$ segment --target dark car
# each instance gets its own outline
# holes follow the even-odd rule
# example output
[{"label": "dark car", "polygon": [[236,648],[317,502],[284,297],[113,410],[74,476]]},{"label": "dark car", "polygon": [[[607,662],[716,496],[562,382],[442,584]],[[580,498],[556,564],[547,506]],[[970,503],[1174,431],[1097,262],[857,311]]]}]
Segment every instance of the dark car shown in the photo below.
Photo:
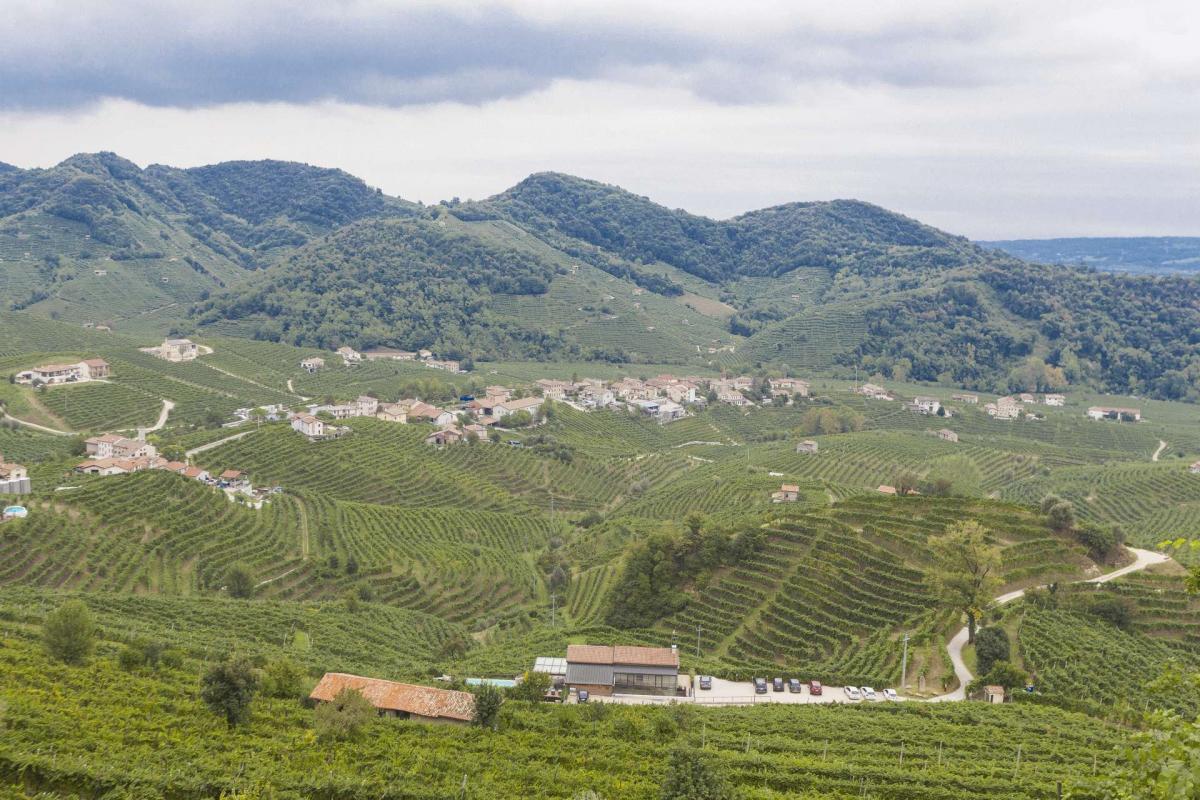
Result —
[{"label": "dark car", "polygon": [[580,690],[577,695],[577,699],[579,703],[584,703],[588,702],[590,696],[588,690]]},{"label": "dark car", "polygon": [[810,694],[814,696],[818,696],[822,695],[822,686],[820,682],[815,680],[809,680],[809,688]]},{"label": "dark car", "polygon": [[789,692],[794,693],[802,693],[802,686],[800,680],[795,678],[788,679],[788,686]]},{"label": "dark car", "polygon": [[712,690],[712,677],[703,675],[699,677],[699,688],[703,690]]},{"label": "dark car", "polygon": [[765,694],[768,690],[766,678],[756,677],[753,680],[755,692],[758,694]]},{"label": "dark car", "polygon": [[773,690],[776,692],[780,692],[784,691],[784,681],[782,677],[777,677],[773,679]]}]

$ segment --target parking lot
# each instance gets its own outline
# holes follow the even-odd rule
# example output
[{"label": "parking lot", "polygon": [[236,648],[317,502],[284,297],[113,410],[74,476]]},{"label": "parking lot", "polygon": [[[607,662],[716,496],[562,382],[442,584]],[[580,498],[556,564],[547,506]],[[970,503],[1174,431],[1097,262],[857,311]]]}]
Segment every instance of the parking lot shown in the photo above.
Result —
[{"label": "parking lot", "polygon": [[[806,682],[801,684],[802,692],[791,692],[786,688],[781,692],[774,691],[768,678],[768,691],[764,694],[757,694],[751,681],[731,681],[713,677],[710,690],[699,690],[699,680],[691,695],[686,697],[624,694],[616,694],[610,697],[592,696],[591,701],[630,704],[695,703],[705,705],[811,704],[852,703],[870,701],[852,701],[847,698],[841,686],[825,686],[821,695],[812,695]],[[885,702],[881,689],[877,687],[877,702]],[[681,682],[686,679],[681,675]]]}]

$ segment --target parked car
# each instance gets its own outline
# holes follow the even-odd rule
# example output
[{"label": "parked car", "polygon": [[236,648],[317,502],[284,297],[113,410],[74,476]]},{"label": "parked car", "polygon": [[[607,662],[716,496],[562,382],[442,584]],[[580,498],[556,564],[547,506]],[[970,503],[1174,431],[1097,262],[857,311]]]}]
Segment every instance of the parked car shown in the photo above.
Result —
[{"label": "parked car", "polygon": [[580,690],[577,695],[577,699],[579,703],[584,703],[588,702],[589,696],[589,692],[586,690]]},{"label": "parked car", "polygon": [[764,694],[768,691],[766,679],[759,677],[753,678],[754,687],[756,694]]},{"label": "parked car", "polygon": [[898,701],[899,699],[898,695],[895,689],[891,688],[884,688],[882,692],[884,699],[890,701]]},{"label": "parked car", "polygon": [[879,699],[875,691],[872,687],[864,686],[861,689],[861,693],[864,699],[870,701],[878,701]]},{"label": "parked car", "polygon": [[772,682],[773,686],[772,687],[774,692],[780,692],[784,691],[784,682],[783,678],[779,677],[775,677]]},{"label": "parked car", "polygon": [[802,686],[800,680],[795,678],[788,679],[788,686],[789,692],[794,693],[802,693]]},{"label": "parked car", "polygon": [[712,690],[712,677],[703,675],[699,677],[699,688],[702,690]]},{"label": "parked car", "polygon": [[823,691],[822,685],[819,681],[813,680],[809,680],[809,691],[812,696],[821,696]]},{"label": "parked car", "polygon": [[858,701],[862,699],[862,694],[858,688],[851,686],[846,686],[843,691],[848,700],[854,701]]}]

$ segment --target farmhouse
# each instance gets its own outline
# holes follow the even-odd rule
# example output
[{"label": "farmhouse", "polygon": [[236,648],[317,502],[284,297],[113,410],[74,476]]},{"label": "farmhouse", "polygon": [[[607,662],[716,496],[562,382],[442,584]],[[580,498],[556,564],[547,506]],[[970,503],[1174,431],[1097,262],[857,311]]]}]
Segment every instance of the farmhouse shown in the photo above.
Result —
[{"label": "farmhouse", "polygon": [[152,458],[158,455],[155,447],[139,439],[131,439],[114,434],[107,434],[85,440],[85,451],[87,455],[100,459],[113,458],[136,458],[143,457]]},{"label": "farmhouse", "polygon": [[1095,420],[1111,420],[1136,422],[1141,420],[1141,416],[1140,409],[1132,408],[1094,406],[1088,408],[1086,413],[1089,418]]},{"label": "farmhouse", "polygon": [[470,723],[474,715],[474,697],[471,693],[402,683],[341,673],[326,673],[308,697],[315,702],[331,702],[344,688],[359,692],[381,715],[428,721],[459,723]]},{"label": "farmhouse", "polygon": [[229,469],[222,472],[217,481],[224,487],[235,489],[247,488],[250,484],[247,474],[242,471],[234,469]]},{"label": "farmhouse", "polygon": [[944,441],[953,442],[958,442],[959,440],[958,434],[952,430],[943,428],[937,431],[937,436]]},{"label": "farmhouse", "polygon": [[203,482],[207,482],[211,480],[211,476],[209,472],[198,467],[192,466],[187,466],[179,473],[186,478]]},{"label": "farmhouse", "polygon": [[439,447],[456,444],[462,441],[464,437],[463,433],[452,427],[445,427],[434,432],[427,436],[424,441],[427,445],[431,445]]},{"label": "farmhouse", "polygon": [[456,416],[450,412],[422,402],[415,402],[408,408],[407,419],[411,422],[432,422],[440,426],[450,425],[456,420]]},{"label": "farmhouse", "polygon": [[681,381],[664,387],[663,392],[673,403],[684,404],[694,403],[696,400],[696,386],[688,382]]},{"label": "farmhouse", "polygon": [[158,348],[153,349],[155,355],[160,358],[174,362],[190,361],[196,358],[199,354],[198,347],[193,341],[184,338],[176,339],[167,338]]},{"label": "farmhouse", "polygon": [[311,438],[315,438],[324,436],[326,432],[326,426],[324,422],[311,414],[297,414],[292,420],[291,425],[292,429],[305,435]]},{"label": "farmhouse", "polygon": [[753,405],[753,403],[738,391],[731,389],[724,389],[717,392],[717,401],[737,407],[744,407]]},{"label": "farmhouse", "polygon": [[407,423],[409,405],[401,403],[386,403],[380,404],[376,413],[376,418],[385,421],[403,423]]},{"label": "farmhouse", "polygon": [[669,400],[659,402],[656,417],[660,423],[664,423],[676,420],[682,418],[685,414],[685,409],[679,403]]},{"label": "farmhouse", "polygon": [[783,484],[779,491],[772,493],[771,498],[773,503],[785,503],[798,501],[799,497],[799,485]]},{"label": "farmhouse", "polygon": [[1043,397],[1044,404],[1050,406],[1056,406],[1060,407],[1065,405],[1065,396],[1061,394],[1045,394]]},{"label": "farmhouse", "polygon": [[545,398],[561,401],[574,392],[575,388],[574,384],[566,381],[547,379],[540,379],[534,382],[539,388]]},{"label": "farmhouse", "polygon": [[367,395],[360,395],[355,402],[357,416],[373,417],[377,413],[379,406],[379,402],[377,398]]},{"label": "farmhouse", "polygon": [[788,378],[782,378],[778,379],[772,378],[769,382],[771,393],[773,397],[798,395],[802,397],[808,397],[810,390],[810,384],[806,381]]},{"label": "farmhouse", "polygon": [[110,365],[104,360],[97,357],[70,364],[50,364],[23,371],[14,376],[14,382],[25,384],[40,384],[51,385],[107,378],[110,374]]},{"label": "farmhouse", "polygon": [[1017,396],[1020,402],[1026,404],[1032,404],[1036,403],[1036,399],[1034,395],[1030,393],[1021,393]]},{"label": "farmhouse", "polygon": [[813,440],[805,440],[797,443],[795,450],[797,453],[814,454],[818,452],[819,446],[817,442]]},{"label": "farmhouse", "polygon": [[569,690],[585,690],[597,696],[610,696],[615,693],[677,694],[678,688],[679,657],[675,646],[668,648],[571,644],[567,650],[567,667],[565,683]]},{"label": "farmhouse", "polygon": [[343,364],[348,366],[353,364],[360,363],[363,359],[362,354],[352,348],[345,346],[337,348],[336,353],[343,358]]},{"label": "farmhouse", "polygon": [[318,356],[313,356],[301,360],[300,364],[301,368],[311,374],[325,367],[325,360]]},{"label": "farmhouse", "polygon": [[1019,402],[1013,397],[1000,397],[993,403],[985,404],[985,411],[991,416],[997,419],[1003,419],[1007,420],[1016,419],[1021,415],[1021,407]]},{"label": "farmhouse", "polygon": [[854,392],[871,399],[875,399],[891,401],[895,399],[893,395],[883,387],[872,383],[865,383],[860,386],[855,388]]},{"label": "farmhouse", "polygon": [[1189,472],[1193,474],[1200,474],[1200,460],[1192,463],[1189,467]]},{"label": "farmhouse", "polygon": [[935,415],[942,407],[940,400],[938,398],[927,396],[916,396],[911,404],[911,408],[919,413],[930,415]]},{"label": "farmhouse", "polygon": [[154,456],[136,456],[138,457],[120,458],[106,457],[88,460],[81,463],[76,467],[76,471],[88,474],[105,476],[131,473],[156,468],[163,462]]},{"label": "farmhouse", "polygon": [[26,466],[5,461],[2,454],[0,454],[0,494],[25,494],[31,491],[30,482]]},{"label": "farmhouse", "polygon": [[531,415],[535,414],[542,405],[544,401],[542,397],[527,397],[522,399],[512,400],[507,400],[496,405],[492,410],[491,416],[493,416],[500,420],[509,415],[521,411],[525,411]]},{"label": "farmhouse", "polygon": [[951,399],[961,402],[974,405],[979,403],[979,399],[978,395],[966,393],[960,393],[958,394],[953,394]]}]

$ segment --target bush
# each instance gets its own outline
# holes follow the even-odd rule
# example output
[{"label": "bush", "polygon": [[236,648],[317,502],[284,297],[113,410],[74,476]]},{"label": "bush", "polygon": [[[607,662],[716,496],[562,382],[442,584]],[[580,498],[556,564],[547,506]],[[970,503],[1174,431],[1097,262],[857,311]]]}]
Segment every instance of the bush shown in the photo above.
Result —
[{"label": "bush", "polygon": [[157,669],[161,662],[166,651],[165,644],[142,639],[137,639],[124,647],[118,655],[118,664],[123,670],[131,671],[143,668]]},{"label": "bush", "polygon": [[482,727],[492,727],[496,722],[500,709],[503,704],[503,696],[500,690],[490,683],[482,683],[473,691],[475,703],[473,718],[473,724]]},{"label": "bush", "polygon": [[1011,648],[1009,638],[1006,631],[1002,628],[996,627],[984,627],[977,632],[975,645],[977,660],[977,669],[980,674],[985,674],[991,671],[996,662],[1010,661]]},{"label": "bush", "polygon": [[1094,526],[1086,526],[1076,531],[1075,536],[1080,543],[1087,547],[1090,557],[1097,561],[1107,561],[1116,553],[1123,541],[1123,533],[1118,526],[1111,526],[1103,528]]},{"label": "bush", "polygon": [[712,765],[710,761],[701,751],[691,748],[678,748],[671,753],[667,771],[662,782],[659,795],[662,800],[731,800],[735,795],[727,780]]},{"label": "bush", "polygon": [[1048,523],[1052,529],[1061,532],[1070,530],[1074,528],[1076,523],[1076,518],[1074,506],[1070,501],[1063,500],[1056,503],[1050,507],[1047,513]]},{"label": "bush", "polygon": [[225,576],[225,584],[226,590],[230,597],[244,599],[252,596],[255,588],[254,576],[249,567],[243,563],[236,563],[229,567]]},{"label": "bush", "polygon": [[259,680],[258,675],[247,660],[240,658],[233,658],[210,669],[203,677],[200,696],[203,702],[215,713],[224,717],[228,727],[232,728],[248,720],[252,701],[259,688]]},{"label": "bush", "polygon": [[541,672],[526,671],[517,686],[509,690],[509,695],[515,699],[523,700],[531,702],[541,702],[551,687],[551,679],[549,675]]},{"label": "bush", "polygon": [[96,632],[96,627],[90,612],[86,605],[80,600],[70,600],[48,615],[43,624],[43,641],[46,649],[51,657],[67,664],[75,665],[83,663],[93,651]]},{"label": "bush", "polygon": [[263,692],[269,697],[288,699],[297,699],[305,695],[305,673],[299,666],[285,658],[269,663],[264,670],[262,685]]},{"label": "bush", "polygon": [[314,713],[314,725],[318,738],[324,741],[337,740],[354,740],[359,738],[364,730],[377,715],[376,708],[359,692],[348,687],[342,689],[330,702],[320,703]]}]

